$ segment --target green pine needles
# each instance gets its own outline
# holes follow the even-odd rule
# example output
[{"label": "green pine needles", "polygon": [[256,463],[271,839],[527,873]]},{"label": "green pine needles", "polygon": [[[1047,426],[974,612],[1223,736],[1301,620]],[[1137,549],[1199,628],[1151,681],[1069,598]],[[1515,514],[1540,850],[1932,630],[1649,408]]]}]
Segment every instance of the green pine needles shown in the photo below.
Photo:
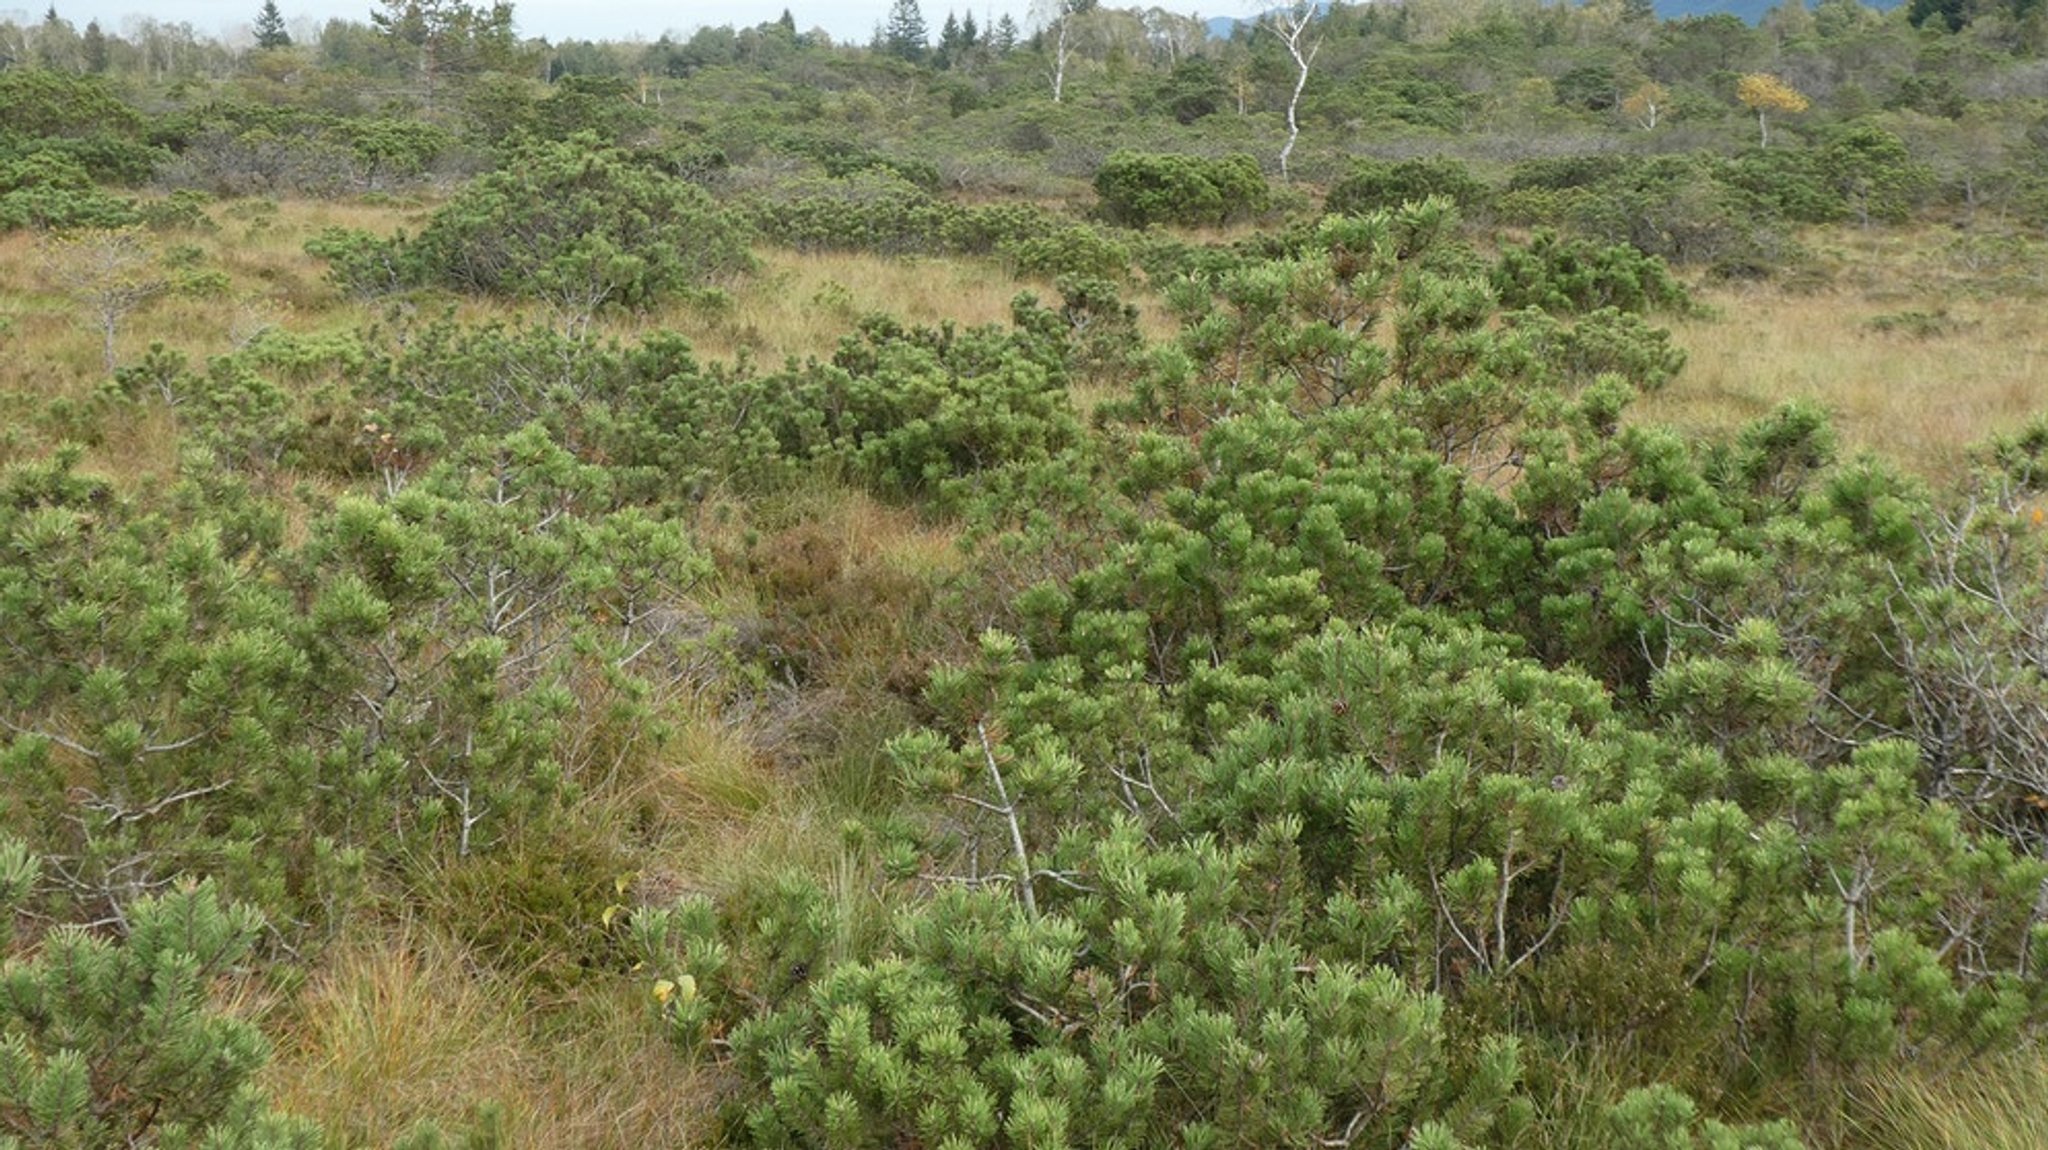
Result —
[{"label": "green pine needles", "polygon": [[333,261],[335,279],[351,291],[373,294],[408,287],[435,286],[459,292],[530,299],[545,305],[568,329],[581,331],[600,310],[642,309],[658,301],[718,286],[753,267],[745,227],[697,186],[664,173],[591,134],[529,144],[499,169],[479,177],[434,214],[418,237],[377,240],[362,233],[339,230],[322,235],[309,249]]},{"label": "green pine needles", "polygon": [[[322,1144],[318,1129],[271,1111],[252,1079],[269,1057],[269,1045],[254,1025],[219,1010],[211,1000],[218,982],[245,974],[263,919],[249,906],[224,902],[213,885],[201,882],[137,900],[123,910],[125,937],[114,942],[74,925],[57,926],[25,946],[10,935],[0,975],[0,1145],[15,1150],[40,1150],[135,1145],[221,1150],[310,1150]],[[17,839],[0,839],[0,918],[12,929],[36,882],[38,862]]]}]

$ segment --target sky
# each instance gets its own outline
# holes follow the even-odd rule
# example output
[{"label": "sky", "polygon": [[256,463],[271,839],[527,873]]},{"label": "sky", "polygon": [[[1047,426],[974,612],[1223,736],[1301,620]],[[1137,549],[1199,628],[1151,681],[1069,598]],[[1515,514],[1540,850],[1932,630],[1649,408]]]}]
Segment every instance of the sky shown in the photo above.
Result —
[{"label": "sky", "polygon": [[[801,31],[821,27],[836,40],[865,43],[888,12],[891,0],[654,0],[515,0],[515,23],[522,35],[550,39],[654,40],[665,32],[688,32],[705,25],[749,26],[775,20],[787,6]],[[98,20],[104,30],[119,31],[127,17],[142,15],[167,23],[189,23],[198,34],[233,41],[244,36],[263,0],[56,0],[57,13],[82,31],[88,21]],[[278,0],[289,27],[314,29],[335,15],[364,22],[375,6],[373,0]],[[934,32],[943,22],[950,2],[963,15],[971,9],[982,22],[1008,11],[1027,25],[1028,0],[919,0],[922,14]],[[40,19],[47,4],[0,1],[0,17],[24,23]],[[471,0],[484,7],[489,0]]]}]

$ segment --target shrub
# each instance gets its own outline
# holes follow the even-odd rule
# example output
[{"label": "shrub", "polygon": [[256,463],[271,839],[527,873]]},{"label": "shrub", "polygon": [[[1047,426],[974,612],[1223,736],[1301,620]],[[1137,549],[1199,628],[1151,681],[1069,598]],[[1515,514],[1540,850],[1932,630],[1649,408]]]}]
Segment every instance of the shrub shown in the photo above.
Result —
[{"label": "shrub", "polygon": [[109,130],[100,130],[83,136],[48,138],[38,141],[35,146],[54,152],[79,165],[95,181],[130,186],[146,184],[169,155],[163,149],[142,143]]},{"label": "shrub", "polygon": [[418,261],[411,271],[426,282],[470,293],[537,298],[574,319],[606,307],[640,308],[662,298],[704,287],[751,269],[744,225],[729,213],[719,210],[702,189],[635,164],[625,152],[601,146],[594,138],[581,137],[562,143],[540,143],[524,150],[501,169],[478,178],[434,214],[421,234],[406,247],[406,262]]},{"label": "shrub", "polygon": [[97,76],[77,75],[55,69],[14,67],[0,73],[0,132],[28,137],[85,137],[104,132],[132,135],[141,127],[141,116],[116,97],[107,81]]},{"label": "shrub", "polygon": [[1207,56],[1195,55],[1177,62],[1168,76],[1160,82],[1152,99],[1178,122],[1184,125],[1193,123],[1221,109],[1229,100],[1227,79],[1216,62]]},{"label": "shrub", "polygon": [[211,198],[203,193],[191,190],[178,190],[163,198],[142,201],[137,208],[143,225],[155,231],[209,231],[218,229],[204,209]]},{"label": "shrub", "polygon": [[[1722,275],[1746,277],[1767,275],[1791,260],[1795,249],[1784,234],[1783,215],[1776,203],[1753,194],[1723,163],[1710,157],[1676,156],[1641,158],[1594,156],[1530,162],[1518,167],[1495,206],[1502,220],[1573,232],[1611,244],[1625,244],[1674,264],[1707,267]],[[1792,184],[1778,186],[1778,194],[1791,194]]]},{"label": "shrub", "polygon": [[1617,376],[1644,393],[1658,390],[1675,378],[1685,363],[1685,352],[1671,345],[1669,331],[1651,327],[1637,315],[1608,307],[1579,316],[1575,323],[1563,324],[1536,310],[1506,315],[1503,321],[1529,343],[1532,352],[1569,384],[1583,386],[1608,373]]},{"label": "shrub", "polygon": [[403,234],[389,240],[357,229],[329,227],[321,230],[303,246],[306,252],[329,263],[327,280],[345,293],[360,298],[371,298],[403,290],[421,278],[414,262],[407,259],[408,249]]},{"label": "shrub", "polygon": [[85,228],[106,229],[122,228],[137,223],[140,218],[133,202],[107,195],[94,186],[90,173],[74,160],[55,150],[38,148],[10,154],[0,149],[0,231],[22,228],[61,229]]},{"label": "shrub", "polygon": [[970,212],[937,199],[892,172],[863,170],[837,179],[799,181],[779,188],[750,207],[749,216],[764,238],[804,251],[833,250],[867,251],[885,255],[937,254],[946,250],[949,237],[960,235]]},{"label": "shrub", "polygon": [[359,180],[366,189],[373,190],[416,179],[421,176],[438,157],[452,146],[453,140],[446,131],[434,125],[410,119],[380,118],[346,122],[340,132],[356,162]]},{"label": "shrub", "polygon": [[1506,191],[1521,191],[1535,189],[1559,190],[1591,187],[1621,176],[1631,163],[1627,157],[1605,154],[1579,155],[1533,159],[1518,163],[1510,172],[1504,186]]},{"label": "shrub", "polygon": [[1683,309],[1688,303],[1687,293],[1660,259],[1630,246],[1561,238],[1552,232],[1541,231],[1525,246],[1510,246],[1503,251],[1492,275],[1492,283],[1503,308],[1536,307],[1563,314],[1587,312],[1609,307],[1630,312]]},{"label": "shrub", "polygon": [[1016,121],[1005,133],[1002,141],[1005,149],[1016,155],[1035,155],[1050,152],[1055,145],[1054,136],[1041,121],[1030,119]]},{"label": "shrub", "polygon": [[947,220],[943,237],[949,249],[963,254],[978,255],[994,254],[1005,247],[1076,226],[1070,217],[1031,203],[996,203],[960,209],[959,213]]},{"label": "shrub", "polygon": [[1843,202],[1847,214],[1865,227],[1874,222],[1898,223],[1905,221],[1936,183],[1929,167],[1914,160],[1903,141],[1896,134],[1872,123],[1856,123],[1829,133],[1820,151],[1818,166],[1824,179]]},{"label": "shrub", "polygon": [[113,1145],[234,1146],[257,1150],[312,1150],[322,1144],[317,1130],[270,1110],[252,1081],[269,1057],[269,1044],[252,1024],[215,1007],[210,1000],[217,981],[238,977],[262,927],[262,918],[246,906],[224,903],[211,884],[188,885],[137,901],[125,911],[127,937],[114,943],[75,926],[58,926],[30,948],[14,946],[11,929],[35,881],[38,863],[18,841],[0,837],[0,944],[6,944],[6,964],[0,968],[0,1122],[8,1146],[34,1150]]},{"label": "shrub", "polygon": [[236,117],[209,120],[199,127],[162,172],[163,181],[174,187],[193,188],[224,196],[271,195],[290,193],[319,196],[333,196],[358,186],[356,161],[344,139],[325,120],[268,116],[251,119]]},{"label": "shrub", "polygon": [[1392,162],[1365,160],[1355,162],[1350,172],[1330,190],[1325,200],[1325,211],[1335,214],[1362,214],[1377,210],[1389,210],[1436,195],[1450,200],[1465,212],[1484,205],[1490,197],[1490,189],[1471,174],[1464,162],[1440,156]]},{"label": "shrub", "polygon": [[1815,153],[1807,148],[1750,151],[1725,163],[1714,175],[1729,186],[1740,189],[1761,209],[1783,219],[1806,223],[1832,222],[1844,218],[1846,205],[1840,192],[1832,186]]},{"label": "shrub", "polygon": [[1195,226],[1224,223],[1237,218],[1259,214],[1267,208],[1268,188],[1255,160],[1243,154],[1212,160],[1191,156],[1116,151],[1098,169],[1093,182],[1107,219],[1136,228],[1167,223]]},{"label": "shrub", "polygon": [[862,321],[858,336],[845,339],[829,364],[813,364],[792,381],[789,401],[793,415],[812,405],[824,414],[823,434],[832,451],[861,475],[888,489],[915,489],[1008,463],[1046,458],[1073,441],[1080,428],[1066,396],[1064,347],[1041,334],[1035,316],[1027,311],[1015,331],[905,328],[881,316]]},{"label": "shrub", "polygon": [[993,255],[1010,262],[1018,273],[1050,279],[1066,274],[1121,279],[1127,274],[1131,254],[1117,238],[1048,209],[1030,204],[1008,203],[968,206],[940,200],[889,172],[860,171],[837,179],[796,181],[779,188],[751,205],[747,214],[764,237],[803,250],[852,250],[888,255],[928,254]]},{"label": "shrub", "polygon": [[883,172],[901,179],[913,186],[928,192],[938,190],[941,176],[936,165],[926,160],[894,157],[852,149],[832,149],[822,157],[827,175],[837,177],[868,171]]},{"label": "shrub", "polygon": [[1088,277],[1111,280],[1122,280],[1128,277],[1131,258],[1130,251],[1122,242],[1098,229],[1076,224],[1028,237],[1004,241],[998,247],[999,254],[1010,261],[1020,274],[1056,279],[1062,276]]}]

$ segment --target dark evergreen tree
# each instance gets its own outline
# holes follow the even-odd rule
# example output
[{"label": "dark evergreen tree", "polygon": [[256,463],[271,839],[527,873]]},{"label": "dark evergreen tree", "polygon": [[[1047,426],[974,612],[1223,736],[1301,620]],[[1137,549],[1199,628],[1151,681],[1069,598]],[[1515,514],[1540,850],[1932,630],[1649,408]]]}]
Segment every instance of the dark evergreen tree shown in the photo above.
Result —
[{"label": "dark evergreen tree", "polygon": [[1908,7],[1908,20],[1916,28],[1925,27],[1930,20],[1936,21],[1940,27],[1950,32],[1958,32],[1970,22],[1970,6],[1962,0],[1912,0]]},{"label": "dark evergreen tree", "polygon": [[882,34],[885,51],[901,58],[914,61],[922,59],[928,48],[928,30],[917,0],[894,0]]},{"label": "dark evergreen tree", "polygon": [[1214,61],[1204,56],[1192,56],[1177,63],[1161,86],[1159,96],[1161,103],[1180,124],[1190,124],[1223,108],[1228,101],[1229,93],[1224,75]]},{"label": "dark evergreen tree", "polygon": [[292,41],[285,27],[284,20],[274,0],[266,0],[253,26],[257,48],[267,50],[289,47]]},{"label": "dark evergreen tree", "polygon": [[940,33],[937,61],[940,68],[950,68],[957,62],[963,52],[963,48],[960,23],[956,14],[949,10]]},{"label": "dark evergreen tree", "polygon": [[96,75],[106,72],[109,60],[109,53],[107,40],[97,21],[93,20],[89,22],[81,37],[81,53],[85,72]]},{"label": "dark evergreen tree", "polygon": [[69,21],[62,18],[52,5],[43,17],[35,38],[35,56],[40,66],[50,71],[77,71],[79,64],[79,35]]}]

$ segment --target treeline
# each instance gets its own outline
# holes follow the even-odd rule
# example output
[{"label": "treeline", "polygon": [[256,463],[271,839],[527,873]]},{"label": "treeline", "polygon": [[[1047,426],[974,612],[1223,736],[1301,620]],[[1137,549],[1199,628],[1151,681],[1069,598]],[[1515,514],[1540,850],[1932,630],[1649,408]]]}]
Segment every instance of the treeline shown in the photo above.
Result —
[{"label": "treeline", "polygon": [[[236,193],[388,190],[422,178],[460,179],[521,133],[597,130],[615,142],[649,143],[733,165],[740,186],[797,163],[831,169],[836,151],[870,152],[931,173],[946,192],[1070,196],[1116,148],[1218,157],[1242,151],[1276,175],[1290,105],[1303,133],[1291,174],[1318,185],[1341,179],[1352,160],[1449,155],[1494,175],[1518,160],[1592,154],[1659,155],[1813,149],[1851,133],[1878,134],[1925,172],[1912,203],[2042,218],[2041,137],[2048,107],[2037,64],[2048,41],[2040,11],[2025,4],[1876,11],[1846,0],[1778,7],[1754,28],[1729,15],[1660,22],[1628,5],[1538,8],[1436,0],[1397,5],[1342,5],[1310,15],[1305,42],[1317,49],[1304,77],[1275,29],[1249,22],[1221,40],[1189,17],[1077,3],[986,29],[950,16],[935,35],[907,0],[871,45],[838,44],[789,17],[751,28],[710,27],[646,44],[536,41],[520,37],[511,7],[389,2],[364,22],[333,20],[304,42],[293,42],[277,12],[259,13],[255,46],[235,48],[154,22],[78,34],[54,12],[29,27],[0,24],[0,61],[18,86],[28,74],[83,87],[56,100],[79,109],[115,99],[148,117],[148,133],[102,124],[172,153],[138,171],[138,157],[106,172]],[[2,133],[13,142],[51,135],[13,95]]]}]

